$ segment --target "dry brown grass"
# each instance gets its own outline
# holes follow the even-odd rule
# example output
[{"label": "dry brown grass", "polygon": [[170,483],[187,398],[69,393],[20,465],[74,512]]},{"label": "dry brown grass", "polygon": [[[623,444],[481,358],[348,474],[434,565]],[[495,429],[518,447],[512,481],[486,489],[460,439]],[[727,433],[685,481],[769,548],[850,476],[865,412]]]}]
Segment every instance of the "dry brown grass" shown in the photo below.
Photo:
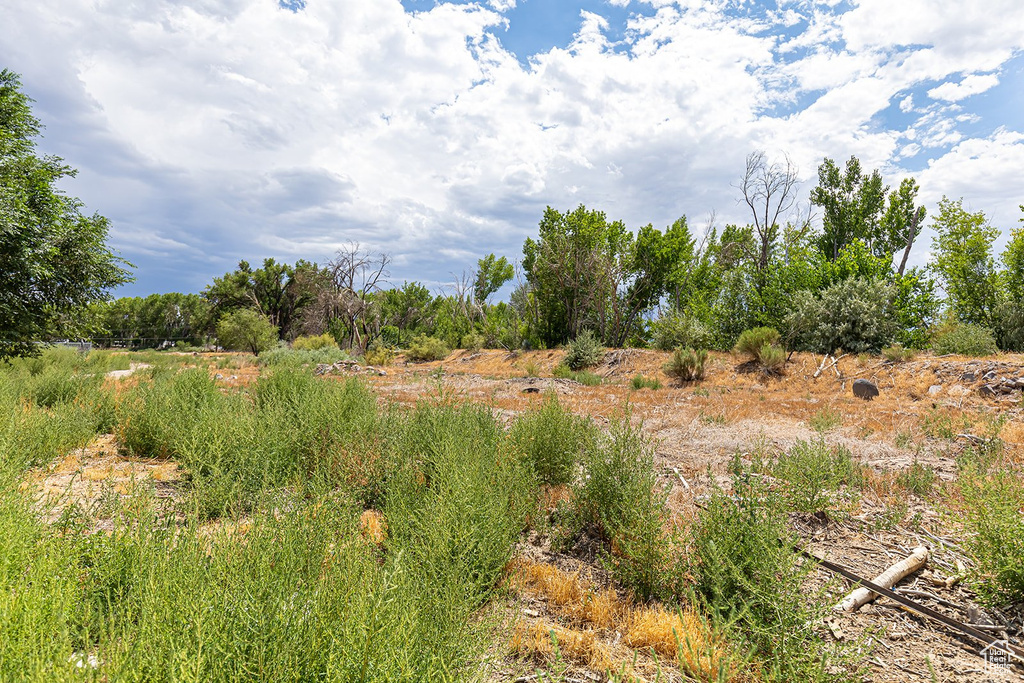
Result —
[{"label": "dry brown grass", "polygon": [[[563,659],[599,670],[641,675],[632,665],[636,651],[654,655],[659,661],[675,663],[688,678],[701,681],[736,680],[752,680],[750,673],[742,671],[734,652],[703,616],[691,610],[670,611],[659,605],[637,605],[621,596],[612,588],[599,589],[577,572],[566,572],[549,564],[517,558],[509,567],[510,585],[521,593],[541,598],[559,617],[568,618],[572,627],[553,626],[546,623],[520,624],[512,636],[511,647],[514,652],[548,661],[555,656],[554,640]],[[602,640],[602,636],[611,637],[613,631],[617,640],[631,649],[620,653]]]}]

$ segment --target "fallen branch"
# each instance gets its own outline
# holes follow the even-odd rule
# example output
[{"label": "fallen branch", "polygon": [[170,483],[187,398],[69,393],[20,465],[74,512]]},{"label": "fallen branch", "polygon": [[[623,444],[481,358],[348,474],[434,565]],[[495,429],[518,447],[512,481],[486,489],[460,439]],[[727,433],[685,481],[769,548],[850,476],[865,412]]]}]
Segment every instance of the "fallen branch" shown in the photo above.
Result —
[{"label": "fallen branch", "polygon": [[[929,555],[927,548],[921,546],[913,550],[910,556],[892,565],[884,572],[872,580],[873,584],[889,589],[904,578],[922,567],[927,563]],[[854,590],[835,606],[835,610],[848,612],[853,611],[876,598],[878,594],[866,588],[862,587]]]}]

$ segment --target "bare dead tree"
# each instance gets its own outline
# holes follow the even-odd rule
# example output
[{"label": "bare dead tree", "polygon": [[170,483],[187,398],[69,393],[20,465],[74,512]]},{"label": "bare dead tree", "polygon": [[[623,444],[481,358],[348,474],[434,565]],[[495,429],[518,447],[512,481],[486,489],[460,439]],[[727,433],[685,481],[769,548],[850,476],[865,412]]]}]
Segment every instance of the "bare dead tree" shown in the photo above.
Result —
[{"label": "bare dead tree", "polygon": [[389,275],[387,268],[391,261],[391,256],[384,252],[363,251],[358,242],[352,242],[338,250],[325,269],[330,279],[330,291],[322,294],[324,308],[344,320],[349,332],[348,347],[361,350],[368,336],[371,308],[368,295],[378,290]]},{"label": "bare dead tree", "polygon": [[797,177],[797,170],[788,156],[784,154],[783,161],[769,162],[764,151],[759,150],[749,153],[746,159],[746,167],[740,186],[745,202],[752,212],[754,228],[758,241],[759,252],[757,256],[758,269],[763,270],[767,267],[771,253],[771,249],[779,234],[779,219],[782,214],[790,210],[795,202],[798,182]]}]

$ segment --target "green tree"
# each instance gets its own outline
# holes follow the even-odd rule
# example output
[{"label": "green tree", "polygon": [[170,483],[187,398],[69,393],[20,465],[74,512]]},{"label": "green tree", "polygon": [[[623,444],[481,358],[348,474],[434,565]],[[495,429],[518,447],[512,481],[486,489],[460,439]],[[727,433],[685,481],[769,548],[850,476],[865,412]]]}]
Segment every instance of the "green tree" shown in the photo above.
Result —
[{"label": "green tree", "polygon": [[[1013,302],[1024,304],[1024,227],[1012,229],[1010,239],[1002,255],[1001,259],[1006,269],[1003,277],[1007,293]],[[1024,213],[1024,205],[1019,207]],[[1024,216],[1020,220],[1024,224]]]},{"label": "green tree", "polygon": [[277,262],[272,258],[265,258],[261,268],[253,269],[246,260],[240,261],[236,270],[216,279],[202,293],[219,313],[245,308],[250,308],[269,318],[272,325],[278,327],[284,337],[294,336],[293,329],[303,307],[311,302],[317,291],[317,284],[322,278],[316,265],[301,260],[294,266]]},{"label": "green tree", "polygon": [[931,266],[947,296],[947,306],[955,318],[964,323],[991,326],[993,322],[993,312],[999,300],[1000,283],[992,252],[992,246],[999,233],[988,221],[983,212],[968,213],[962,206],[962,199],[954,201],[944,197],[938,204],[939,213],[932,223],[937,234],[933,239],[934,259]]},{"label": "green tree", "polygon": [[479,260],[474,283],[474,301],[479,305],[483,305],[488,297],[499,289],[513,277],[514,273],[513,267],[504,256],[498,258],[492,253]]},{"label": "green tree", "polygon": [[225,349],[249,351],[255,355],[272,348],[276,345],[278,338],[278,330],[267,317],[251,309],[240,309],[226,314],[219,319],[216,327],[218,341]]},{"label": "green tree", "polygon": [[650,226],[643,227],[635,237],[621,221],[609,222],[603,212],[590,210],[581,204],[577,209],[563,214],[548,206],[540,223],[539,240],[527,239],[524,245],[524,267],[529,290],[518,295],[528,303],[523,309],[536,315],[541,339],[551,346],[576,337],[585,329],[595,329],[606,345],[621,346],[636,328],[643,313],[649,310],[665,293],[677,264],[693,244],[684,219],[678,220],[663,233]]},{"label": "green tree", "polygon": [[34,342],[60,335],[73,335],[80,331],[87,304],[106,297],[107,290],[132,280],[124,266],[131,265],[113,254],[106,245],[109,222],[101,215],[84,216],[82,202],[63,193],[58,187],[62,179],[75,176],[76,172],[58,157],[37,155],[35,140],[40,135],[41,123],[31,114],[30,100],[22,91],[19,76],[5,69],[0,72],[0,273],[0,359],[32,354],[37,350]]},{"label": "green tree", "polygon": [[842,172],[831,158],[825,158],[818,170],[819,184],[811,191],[811,202],[823,209],[823,231],[818,240],[819,249],[829,261],[838,258],[840,250],[855,239],[863,240],[875,255],[893,255],[893,246],[882,229],[882,219],[885,198],[888,188],[883,186],[881,175],[876,169],[870,174],[862,173],[860,161],[853,155]]},{"label": "green tree", "polygon": [[926,214],[925,207],[915,205],[919,188],[914,178],[907,178],[902,181],[898,190],[889,195],[889,203],[882,220],[882,229],[889,246],[895,252],[903,244],[903,254],[897,272],[901,277],[905,272],[907,262],[914,243],[923,225]]}]

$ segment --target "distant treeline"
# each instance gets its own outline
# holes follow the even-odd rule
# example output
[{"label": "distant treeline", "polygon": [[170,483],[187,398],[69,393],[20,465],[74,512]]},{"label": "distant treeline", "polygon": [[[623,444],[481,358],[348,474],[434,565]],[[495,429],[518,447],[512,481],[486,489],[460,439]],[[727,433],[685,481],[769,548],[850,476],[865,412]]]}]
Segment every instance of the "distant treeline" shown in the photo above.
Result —
[{"label": "distant treeline", "polygon": [[[919,188],[913,178],[904,179],[894,191],[884,185],[879,171],[865,173],[854,156],[841,168],[827,157],[818,169],[818,185],[811,191],[811,207],[820,214],[820,229],[808,219],[782,221],[796,206],[796,173],[788,159],[771,163],[761,152],[751,154],[739,186],[753,221],[746,225],[711,226],[695,235],[684,216],[662,231],[648,225],[634,231],[585,206],[563,213],[549,207],[540,220],[538,237],[525,240],[519,275],[507,258],[490,254],[479,260],[477,270],[437,294],[418,281],[387,288],[389,254],[364,252],[353,244],[324,265],[301,261],[291,265],[268,259],[257,269],[244,262],[197,294],[167,294],[119,299],[94,305],[89,313],[96,340],[117,340],[136,346],[158,346],[170,342],[201,346],[215,336],[219,320],[240,310],[252,310],[275,327],[280,340],[329,333],[343,348],[365,349],[369,344],[403,347],[420,335],[438,338],[450,347],[541,348],[557,346],[590,329],[607,345],[730,349],[743,330],[761,326],[776,328],[788,349],[861,352],[895,344],[913,348],[929,347],[936,334],[959,330],[991,340],[1006,350],[1024,350],[1024,228],[1012,229],[1009,244],[998,258],[992,247],[999,233],[981,211],[969,212],[959,200],[943,198],[929,224],[936,231],[927,268],[907,268],[909,257],[928,218],[916,201]],[[516,281],[508,301],[492,302],[488,299],[512,280]]]}]

